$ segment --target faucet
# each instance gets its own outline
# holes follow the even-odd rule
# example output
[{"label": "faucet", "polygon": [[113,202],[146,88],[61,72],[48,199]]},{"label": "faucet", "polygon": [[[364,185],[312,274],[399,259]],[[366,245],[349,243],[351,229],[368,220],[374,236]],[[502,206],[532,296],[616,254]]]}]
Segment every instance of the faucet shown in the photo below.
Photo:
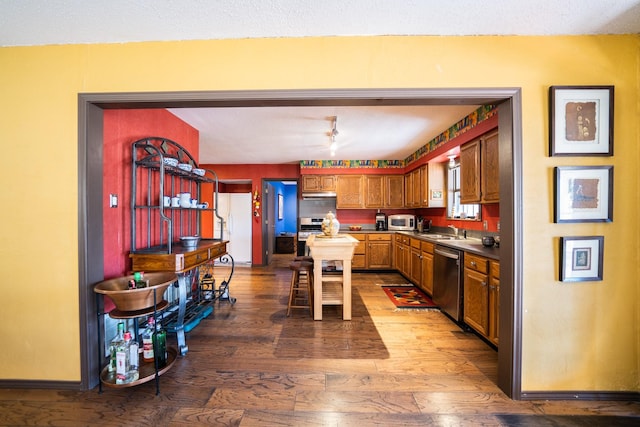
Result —
[{"label": "faucet", "polygon": [[453,225],[447,225],[449,226],[447,227],[452,229],[454,234],[457,239],[458,236],[458,230],[459,232],[458,228]]}]

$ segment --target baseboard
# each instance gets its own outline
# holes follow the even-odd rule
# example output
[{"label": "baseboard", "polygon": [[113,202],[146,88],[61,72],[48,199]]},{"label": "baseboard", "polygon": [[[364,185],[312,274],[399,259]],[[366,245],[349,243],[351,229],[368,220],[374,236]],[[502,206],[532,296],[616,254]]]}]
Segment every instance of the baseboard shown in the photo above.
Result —
[{"label": "baseboard", "polygon": [[82,386],[81,382],[59,381],[26,380],[0,380],[0,389],[48,389],[71,390],[82,390]]},{"label": "baseboard", "polygon": [[628,392],[606,391],[576,391],[554,392],[532,391],[522,392],[520,396],[521,400],[574,400],[597,401],[640,401],[640,392]]}]

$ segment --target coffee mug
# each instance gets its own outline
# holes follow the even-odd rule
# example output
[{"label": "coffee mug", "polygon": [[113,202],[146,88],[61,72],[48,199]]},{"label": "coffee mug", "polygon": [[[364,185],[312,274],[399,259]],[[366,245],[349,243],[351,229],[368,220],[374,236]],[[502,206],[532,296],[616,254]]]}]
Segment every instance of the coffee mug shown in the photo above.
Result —
[{"label": "coffee mug", "polygon": [[208,208],[208,203],[206,202],[199,204],[196,206],[200,209],[204,209]]},{"label": "coffee mug", "polygon": [[169,196],[163,196],[163,206],[166,207],[170,207],[171,205],[171,197]]},{"label": "coffee mug", "polygon": [[191,208],[197,208],[198,202],[198,200],[196,199],[191,199]]},{"label": "coffee mug", "polygon": [[180,198],[178,197],[175,197],[171,198],[171,207],[180,207]]}]

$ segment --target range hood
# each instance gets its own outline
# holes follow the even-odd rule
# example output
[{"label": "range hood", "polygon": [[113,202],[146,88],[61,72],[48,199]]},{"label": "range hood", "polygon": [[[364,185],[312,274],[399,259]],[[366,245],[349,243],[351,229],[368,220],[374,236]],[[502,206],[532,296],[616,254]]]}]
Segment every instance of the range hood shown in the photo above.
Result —
[{"label": "range hood", "polygon": [[326,191],[328,192],[306,192],[302,193],[302,196],[303,200],[310,200],[327,199],[336,198],[336,192]]}]

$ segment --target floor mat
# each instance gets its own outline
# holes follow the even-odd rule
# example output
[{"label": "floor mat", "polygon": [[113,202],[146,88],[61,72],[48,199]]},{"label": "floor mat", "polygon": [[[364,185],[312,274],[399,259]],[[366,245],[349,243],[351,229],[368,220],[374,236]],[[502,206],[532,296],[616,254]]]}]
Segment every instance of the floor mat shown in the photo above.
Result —
[{"label": "floor mat", "polygon": [[417,287],[409,285],[382,285],[382,289],[397,308],[414,308],[434,309],[439,307],[422,291]]}]

